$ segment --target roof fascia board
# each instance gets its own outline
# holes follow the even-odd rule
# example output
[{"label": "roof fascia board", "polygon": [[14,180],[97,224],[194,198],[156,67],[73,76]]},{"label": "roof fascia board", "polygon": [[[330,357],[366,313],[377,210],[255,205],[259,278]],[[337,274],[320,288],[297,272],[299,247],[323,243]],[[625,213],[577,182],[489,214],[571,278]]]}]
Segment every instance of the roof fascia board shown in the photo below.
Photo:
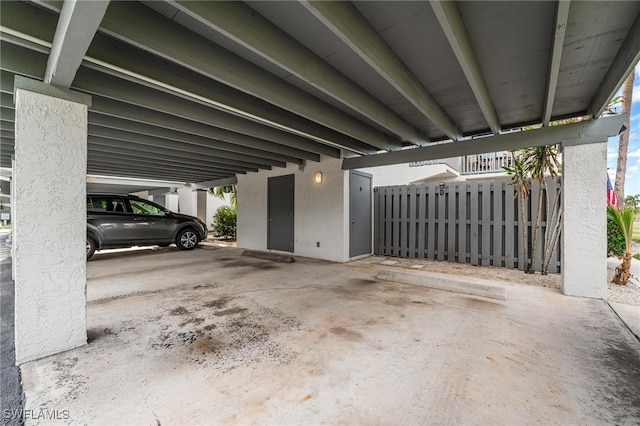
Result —
[{"label": "roof fascia board", "polygon": [[481,110],[491,130],[494,134],[498,134],[501,128],[490,94],[471,43],[468,33],[462,19],[458,5],[456,1],[429,1],[432,9],[463,71]]},{"label": "roof fascia board", "polygon": [[294,75],[379,125],[402,140],[416,144],[428,142],[415,127],[411,125],[347,77],[254,10],[242,2],[209,2],[173,1],[172,3],[177,9],[210,28],[239,43],[250,50]]},{"label": "roof fascia board", "polygon": [[610,137],[618,134],[627,115],[618,115],[572,124],[540,128],[532,130],[449,143],[439,144],[423,147],[360,157],[347,158],[343,160],[342,168],[345,170],[406,163],[487,153],[512,150],[554,144],[560,144],[566,140],[573,145],[581,141],[581,143],[591,143],[599,141],[605,141]]}]

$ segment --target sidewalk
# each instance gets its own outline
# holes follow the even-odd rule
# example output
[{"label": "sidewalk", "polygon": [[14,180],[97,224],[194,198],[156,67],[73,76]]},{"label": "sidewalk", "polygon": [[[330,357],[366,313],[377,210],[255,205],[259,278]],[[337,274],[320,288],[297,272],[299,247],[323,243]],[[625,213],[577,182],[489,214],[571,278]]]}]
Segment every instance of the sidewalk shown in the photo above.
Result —
[{"label": "sidewalk", "polygon": [[[618,316],[627,326],[636,337],[640,340],[640,307],[619,303],[609,302],[609,305]],[[640,285],[640,260],[633,258],[631,260],[630,282]],[[614,269],[620,264],[620,260],[616,258],[608,258],[607,263],[607,268]]]}]

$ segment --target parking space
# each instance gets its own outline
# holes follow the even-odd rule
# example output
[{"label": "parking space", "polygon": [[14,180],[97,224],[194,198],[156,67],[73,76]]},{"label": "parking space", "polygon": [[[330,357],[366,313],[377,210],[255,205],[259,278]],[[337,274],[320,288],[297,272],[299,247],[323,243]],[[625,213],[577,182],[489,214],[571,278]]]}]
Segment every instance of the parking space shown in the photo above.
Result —
[{"label": "parking space", "polygon": [[384,267],[364,261],[342,264],[301,258],[289,265],[242,256],[241,249],[208,246],[191,252],[178,251],[173,247],[124,253],[100,253],[88,265],[88,345],[21,366],[27,409],[66,410],[67,422],[86,424],[321,424],[533,424],[628,424],[640,421],[640,343],[603,301],[563,296],[555,289],[509,284],[506,302],[377,280],[377,272]]}]

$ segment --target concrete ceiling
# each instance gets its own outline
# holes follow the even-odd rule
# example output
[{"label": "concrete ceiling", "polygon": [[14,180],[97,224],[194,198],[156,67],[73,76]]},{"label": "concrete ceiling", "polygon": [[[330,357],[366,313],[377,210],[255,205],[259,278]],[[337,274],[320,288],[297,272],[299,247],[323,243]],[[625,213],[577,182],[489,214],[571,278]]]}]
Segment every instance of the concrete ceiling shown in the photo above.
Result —
[{"label": "concrete ceiling", "polygon": [[[496,134],[528,124],[545,124],[560,118],[588,115],[598,117],[638,60],[640,52],[640,2],[556,1],[437,2],[393,1],[351,2],[317,2],[79,1],[4,1],[0,3],[1,167],[9,167],[14,141],[13,77],[17,74],[93,95],[88,132],[88,173],[205,184],[240,174],[319,160],[321,155],[338,158],[347,155],[363,156],[441,141],[458,141],[479,135]],[[459,144],[450,144],[445,150],[450,157],[460,155]]]}]

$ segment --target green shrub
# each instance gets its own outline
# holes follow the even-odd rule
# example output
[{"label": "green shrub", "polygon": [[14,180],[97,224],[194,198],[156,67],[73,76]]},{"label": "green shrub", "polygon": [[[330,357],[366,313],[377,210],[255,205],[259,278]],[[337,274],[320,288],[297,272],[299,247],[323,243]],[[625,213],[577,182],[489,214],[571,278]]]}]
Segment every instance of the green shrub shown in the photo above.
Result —
[{"label": "green shrub", "polygon": [[624,236],[622,232],[616,223],[609,217],[607,220],[607,254],[609,257],[614,256],[620,256],[624,253],[626,246]]},{"label": "green shrub", "polygon": [[236,219],[237,213],[235,207],[227,206],[221,206],[216,211],[213,217],[212,229],[215,236],[222,238],[236,238]]}]

